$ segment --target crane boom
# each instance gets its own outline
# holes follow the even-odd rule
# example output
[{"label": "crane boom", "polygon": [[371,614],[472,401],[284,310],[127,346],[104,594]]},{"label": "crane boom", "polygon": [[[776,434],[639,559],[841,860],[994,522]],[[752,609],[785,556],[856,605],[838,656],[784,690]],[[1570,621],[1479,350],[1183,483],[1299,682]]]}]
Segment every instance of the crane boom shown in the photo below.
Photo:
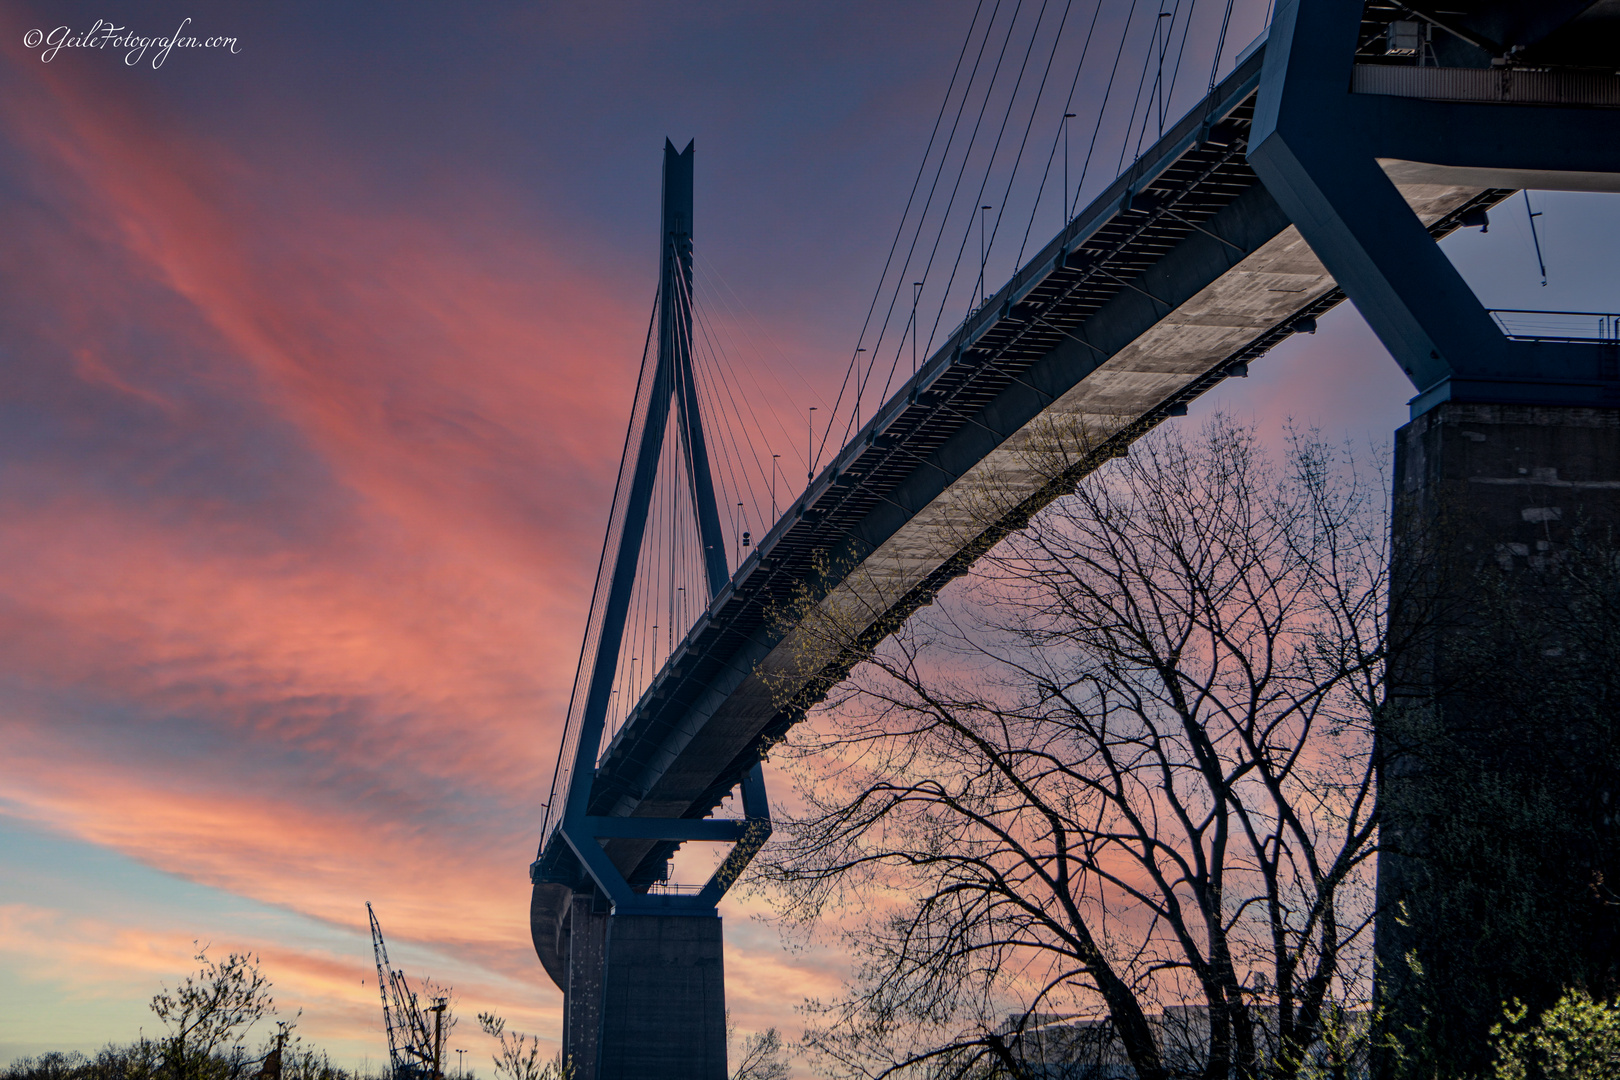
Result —
[{"label": "crane boom", "polygon": [[403,972],[392,968],[387,953],[386,944],[375,912],[368,900],[367,907],[378,974],[378,983],[389,1047],[390,1069],[393,1080],[437,1080],[439,1064],[436,1049],[436,1041]]}]

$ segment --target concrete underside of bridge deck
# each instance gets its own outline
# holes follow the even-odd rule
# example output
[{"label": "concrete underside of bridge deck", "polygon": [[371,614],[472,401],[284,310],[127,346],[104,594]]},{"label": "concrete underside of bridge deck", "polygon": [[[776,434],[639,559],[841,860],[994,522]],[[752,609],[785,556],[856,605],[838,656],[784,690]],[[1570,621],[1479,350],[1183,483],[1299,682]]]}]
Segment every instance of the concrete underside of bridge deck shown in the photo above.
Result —
[{"label": "concrete underside of bridge deck", "polygon": [[[1052,444],[1082,430],[1099,443],[1132,427],[1140,416],[1207,373],[1266,330],[1333,290],[1333,278],[1263,190],[1256,189],[1211,221],[1212,229],[1251,248],[1246,256],[1227,255],[1224,242],[1196,233],[1145,278],[1153,293],[1176,303],[1168,313],[1129,289],[1090,320],[1091,347],[1068,339],[983,409],[968,426],[933,453],[858,527],[835,557],[855,564],[815,607],[812,620],[874,621],[970,543],[1002,506],[1026,500],[1050,481]],[[672,741],[668,760],[628,811],[636,815],[678,817],[688,812],[722,766],[737,757],[780,710],[785,685],[802,683],[823,648],[812,631],[745,646],[693,707],[688,734]],[[556,986],[567,986],[565,924],[576,895],[568,884],[536,883],[531,900],[531,931],[537,954]],[[1480,194],[1477,188],[1408,183],[1400,193],[1420,222],[1431,225]],[[626,873],[654,846],[652,841],[615,839],[604,846]]]},{"label": "concrete underside of bridge deck", "polygon": [[1376,938],[1382,1000],[1391,1011],[1391,1032],[1442,1056],[1461,1076],[1489,1071],[1489,1027],[1501,1019],[1503,1002],[1518,997],[1537,1014],[1571,984],[1612,991],[1620,974],[1620,943],[1612,887],[1620,882],[1620,836],[1614,808],[1617,749],[1613,664],[1615,535],[1620,532],[1620,409],[1447,403],[1417,417],[1397,434],[1391,709],[1380,728],[1382,841]]}]

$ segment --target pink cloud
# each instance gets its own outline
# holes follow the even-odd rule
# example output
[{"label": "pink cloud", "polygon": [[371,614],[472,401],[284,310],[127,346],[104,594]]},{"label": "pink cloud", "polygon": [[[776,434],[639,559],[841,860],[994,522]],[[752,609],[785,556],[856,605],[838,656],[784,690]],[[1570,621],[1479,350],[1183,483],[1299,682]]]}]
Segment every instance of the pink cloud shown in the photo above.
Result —
[{"label": "pink cloud", "polygon": [[[449,955],[465,1016],[485,1005],[550,1038],[561,1001],[529,951],[525,873],[570,684],[646,318],[644,280],[630,295],[583,264],[490,177],[456,175],[457,203],[376,202],[349,161],[321,150],[279,160],[259,149],[202,138],[79,72],[20,63],[0,120],[31,196],[0,209],[11,243],[0,258],[29,404],[44,430],[0,475],[0,678],[7,813],[180,877],[342,927],[361,928],[362,900],[377,902],[392,941]],[[42,906],[0,915],[0,947],[41,980],[64,958],[76,975],[68,993],[107,993],[139,1002],[187,969],[193,933],[175,925],[127,924]],[[305,1034],[361,1047],[378,1042],[376,995],[368,955],[338,956],[244,933],[214,947],[258,950],[288,1000],[305,1006]],[[792,957],[745,919],[754,906],[729,900],[728,978],[739,1024],[797,1034],[794,1003],[835,989],[841,956]],[[783,503],[791,497],[801,418],[791,391],[766,379],[763,422],[783,440]]]}]

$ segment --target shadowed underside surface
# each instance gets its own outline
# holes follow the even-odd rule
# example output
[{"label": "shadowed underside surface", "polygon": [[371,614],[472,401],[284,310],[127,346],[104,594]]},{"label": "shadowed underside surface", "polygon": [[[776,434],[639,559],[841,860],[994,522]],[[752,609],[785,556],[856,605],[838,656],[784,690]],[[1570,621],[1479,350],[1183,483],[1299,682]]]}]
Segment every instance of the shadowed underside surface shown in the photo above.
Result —
[{"label": "shadowed underside surface", "polygon": [[[832,618],[875,641],[969,567],[974,559],[1088,472],[1194,398],[1344,298],[1333,280],[1257,179],[1244,158],[1263,49],[1246,61],[976,312],[838,455],[768,533],[657,675],[600,760],[589,811],[594,816],[701,818],[713,811],[773,742],[849,670],[854,653],[827,651],[785,612]],[[573,891],[589,882],[573,853],[553,831],[536,866],[530,925],[539,957],[559,987],[566,979],[565,917]],[[1464,212],[1499,201],[1507,190],[1415,182],[1424,177],[1395,177],[1408,203],[1435,236],[1456,228]],[[614,839],[606,851],[634,887],[656,881],[675,845],[665,841]]]}]

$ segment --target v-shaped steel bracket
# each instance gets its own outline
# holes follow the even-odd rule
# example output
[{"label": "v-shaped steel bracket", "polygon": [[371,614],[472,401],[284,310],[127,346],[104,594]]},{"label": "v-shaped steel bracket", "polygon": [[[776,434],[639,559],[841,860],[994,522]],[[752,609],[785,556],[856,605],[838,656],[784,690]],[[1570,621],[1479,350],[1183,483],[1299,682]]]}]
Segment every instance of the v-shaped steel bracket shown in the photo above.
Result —
[{"label": "v-shaped steel bracket", "polygon": [[[745,820],[600,816],[591,814],[595,769],[671,406],[675,404],[681,453],[702,545],[710,601],[730,579],[698,401],[692,352],[693,220],[693,144],[680,153],[665,140],[659,298],[658,349],[619,536],[579,728],[560,834],[617,912],[640,911],[713,915],[715,904],[771,833],[762,770],[756,765],[742,784]],[[636,892],[601,843],[615,839],[653,841],[729,841],[737,844],[710,881],[694,895]]]},{"label": "v-shaped steel bracket", "polygon": [[[1444,400],[1575,405],[1620,404],[1620,383],[1603,345],[1508,340],[1397,190],[1395,181],[1485,188],[1620,191],[1620,110],[1555,101],[1524,102],[1460,95],[1452,83],[1495,85],[1513,73],[1493,68],[1358,68],[1355,57],[1363,0],[1279,0],[1269,37],[1247,157],[1256,173],[1419,391],[1411,405],[1414,416]],[[1403,76],[1399,86],[1372,78],[1391,71]],[[1613,81],[1608,90],[1620,93],[1620,76],[1590,76]]]},{"label": "v-shaped steel bracket", "polygon": [[[614,914],[666,914],[713,915],[720,899],[771,835],[772,828],[761,765],[756,764],[741,783],[744,819],[683,819],[588,816],[576,822],[565,817],[561,833],[593,880],[612,903]],[[706,883],[694,893],[634,892],[613,862],[600,841],[613,839],[732,842],[736,845]]]}]

